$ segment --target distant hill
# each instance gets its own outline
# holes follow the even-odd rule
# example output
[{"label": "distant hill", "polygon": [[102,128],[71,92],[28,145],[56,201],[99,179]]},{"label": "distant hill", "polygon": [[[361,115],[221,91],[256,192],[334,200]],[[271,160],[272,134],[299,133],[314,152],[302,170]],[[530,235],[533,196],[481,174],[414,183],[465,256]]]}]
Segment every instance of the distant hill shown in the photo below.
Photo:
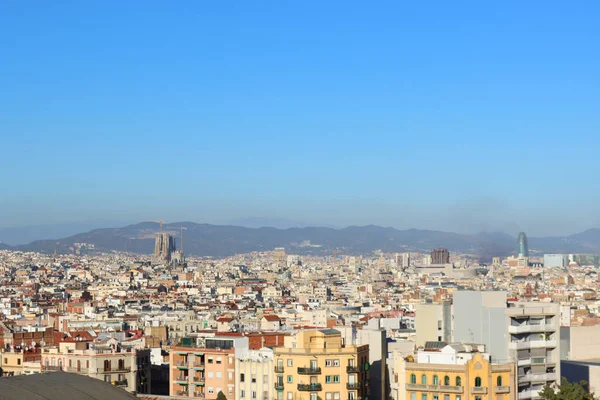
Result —
[{"label": "distant hill", "polygon": [[[179,233],[182,226],[186,228],[184,235],[184,249],[187,254],[220,257],[249,252],[271,250],[276,247],[285,247],[291,253],[308,254],[330,254],[334,248],[348,254],[368,253],[380,249],[386,252],[427,251],[437,247],[444,247],[454,251],[477,254],[484,259],[489,259],[493,256],[505,256],[512,253],[516,247],[516,238],[502,233],[482,233],[471,235],[415,229],[401,230],[376,226],[353,226],[340,229],[314,227],[279,229],[267,227],[261,228],[249,228],[237,226],[201,224],[189,222],[165,224],[163,230],[176,236],[179,246]],[[118,228],[97,229],[56,240],[40,240],[24,245],[12,247],[19,250],[47,252],[70,252],[75,243],[92,243],[97,251],[126,251],[150,254],[154,247],[154,235],[159,231],[159,225],[151,221]],[[600,229],[592,229],[575,235],[565,237],[529,238],[531,250],[540,252],[591,253],[600,253]]]}]

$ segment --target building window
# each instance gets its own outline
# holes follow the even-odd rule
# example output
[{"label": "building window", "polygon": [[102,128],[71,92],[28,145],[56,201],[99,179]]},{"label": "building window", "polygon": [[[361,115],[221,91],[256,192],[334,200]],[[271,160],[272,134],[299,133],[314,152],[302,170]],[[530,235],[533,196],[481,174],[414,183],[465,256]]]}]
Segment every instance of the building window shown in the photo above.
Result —
[{"label": "building window", "polygon": [[245,382],[245,377],[244,373],[240,373],[240,382]]},{"label": "building window", "polygon": [[109,374],[104,376],[104,381],[108,383],[110,383],[111,379],[111,375]]},{"label": "building window", "polygon": [[311,393],[310,394],[310,400],[317,400],[317,393],[313,393],[315,392]]},{"label": "building window", "polygon": [[476,377],[475,380],[475,387],[481,387],[481,379],[480,377]]},{"label": "building window", "polygon": [[213,363],[213,358],[211,357],[208,358],[208,363],[211,364]]},{"label": "building window", "polygon": [[287,399],[289,400],[293,400],[293,392],[287,392]]},{"label": "building window", "polygon": [[6,358],[4,358],[4,364],[7,365],[8,363],[8,359]]},{"label": "building window", "polygon": [[[456,378],[456,386],[461,386],[461,379],[458,375]],[[456,399],[459,400],[461,399]]]},{"label": "building window", "polygon": [[256,399],[256,391],[252,391],[252,399]]},{"label": "building window", "polygon": [[337,359],[335,360],[333,360],[333,365],[336,367],[340,365],[340,361]]},{"label": "building window", "polygon": [[450,400],[450,395],[449,394],[445,394],[444,396],[444,400]]},{"label": "building window", "polygon": [[121,358],[118,362],[119,370],[121,371],[125,369],[125,361],[122,359]]},{"label": "building window", "polygon": [[287,361],[287,365],[288,367],[292,367],[293,365],[293,361],[292,359],[288,359]]},{"label": "building window", "polygon": [[21,365],[21,360],[19,357],[17,360],[17,365]]},{"label": "building window", "polygon": [[256,375],[252,375],[251,377],[251,381],[252,383],[256,383]]},{"label": "building window", "polygon": [[475,396],[475,400],[482,400],[482,397],[480,396]]},{"label": "building window", "polygon": [[461,396],[459,395],[458,394],[455,398],[455,400],[461,400]]},{"label": "building window", "polygon": [[427,394],[425,393],[424,392],[421,396],[421,400],[427,400]]},{"label": "building window", "polygon": [[[70,358],[68,361],[68,367],[71,368],[72,366],[72,361]],[[18,361],[20,361],[19,359]]]},{"label": "building window", "polygon": [[333,375],[333,379],[334,383],[339,383],[340,381],[340,376],[336,376],[338,375],[334,376]]},{"label": "building window", "polygon": [[89,360],[86,360],[86,368],[89,369]]},{"label": "building window", "polygon": [[208,394],[214,394],[214,390],[213,387],[209,387],[207,388]]},{"label": "building window", "polygon": [[421,380],[421,384],[427,385],[425,384],[427,384],[427,376],[424,374],[422,374]]},{"label": "building window", "polygon": [[410,396],[410,400],[417,400],[416,398],[416,394],[415,392],[411,392]]},{"label": "building window", "polygon": [[244,390],[240,390],[240,398],[244,398],[245,396],[245,392]]},{"label": "building window", "polygon": [[332,400],[333,398],[332,394],[331,392],[327,392],[325,397],[326,399],[327,400]]},{"label": "building window", "polygon": [[289,383],[293,383],[293,376],[289,375],[287,377],[287,382]]},{"label": "building window", "polygon": [[434,375],[433,378],[433,385],[439,385],[439,380],[437,375]]},{"label": "building window", "polygon": [[339,400],[340,398],[340,394],[339,392],[335,392],[333,393],[334,399],[335,400]]},{"label": "building window", "polygon": [[499,376],[497,378],[497,386],[502,386],[502,378],[503,377]]},{"label": "building window", "polygon": [[325,382],[327,383],[331,383],[332,381],[332,377],[330,376],[326,376],[325,379],[326,377]]},{"label": "building window", "polygon": [[439,395],[438,394],[434,394],[433,396],[433,400],[439,400]]},{"label": "building window", "polygon": [[104,371],[111,371],[111,360],[105,360],[104,363]]},{"label": "building window", "polygon": [[410,383],[412,384],[416,384],[416,376],[415,374],[411,374],[410,377]]},{"label": "building window", "polygon": [[445,376],[444,379],[444,384],[445,386],[449,386],[450,384],[450,380],[449,376]]},{"label": "building window", "polygon": [[325,362],[325,366],[327,367],[331,367],[332,365],[332,360],[326,360]]},{"label": "building window", "polygon": [[220,364],[222,363],[222,359],[221,357],[217,357],[216,360],[216,364]]},{"label": "building window", "polygon": [[217,371],[216,373],[216,377],[217,379],[221,379],[222,377],[222,373],[221,371]]}]

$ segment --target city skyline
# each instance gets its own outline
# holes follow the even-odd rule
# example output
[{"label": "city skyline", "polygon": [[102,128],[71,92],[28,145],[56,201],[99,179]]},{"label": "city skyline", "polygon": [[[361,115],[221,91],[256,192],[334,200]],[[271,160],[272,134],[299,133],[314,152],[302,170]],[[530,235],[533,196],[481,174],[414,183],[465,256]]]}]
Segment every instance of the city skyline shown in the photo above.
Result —
[{"label": "city skyline", "polygon": [[311,225],[375,225],[469,232],[485,231],[527,232],[533,235],[571,233],[600,226],[600,207],[594,199],[600,192],[595,176],[595,149],[598,143],[600,92],[597,13],[599,5],[591,2],[579,9],[565,4],[474,4],[464,7],[439,2],[434,9],[392,2],[380,3],[377,7],[334,2],[266,5],[180,3],[176,6],[135,2],[28,6],[17,2],[0,6],[5,19],[0,31],[9,40],[0,73],[2,87],[0,123],[5,151],[0,163],[5,190],[0,198],[0,225],[23,226],[102,219],[126,223],[157,218],[221,223],[251,217],[292,219]]}]

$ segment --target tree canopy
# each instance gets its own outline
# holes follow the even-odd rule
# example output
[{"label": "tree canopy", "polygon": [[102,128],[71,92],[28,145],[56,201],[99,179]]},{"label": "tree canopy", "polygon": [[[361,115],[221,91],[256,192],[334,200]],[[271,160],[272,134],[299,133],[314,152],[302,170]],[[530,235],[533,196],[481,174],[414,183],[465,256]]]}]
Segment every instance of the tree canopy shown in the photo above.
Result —
[{"label": "tree canopy", "polygon": [[222,391],[218,391],[220,392],[217,395],[216,400],[227,400],[227,398],[223,392]]},{"label": "tree canopy", "polygon": [[578,383],[570,383],[564,377],[560,385],[556,391],[550,387],[545,387],[543,391],[540,392],[541,399],[546,400],[595,400],[594,395],[587,392],[588,384],[585,380]]}]

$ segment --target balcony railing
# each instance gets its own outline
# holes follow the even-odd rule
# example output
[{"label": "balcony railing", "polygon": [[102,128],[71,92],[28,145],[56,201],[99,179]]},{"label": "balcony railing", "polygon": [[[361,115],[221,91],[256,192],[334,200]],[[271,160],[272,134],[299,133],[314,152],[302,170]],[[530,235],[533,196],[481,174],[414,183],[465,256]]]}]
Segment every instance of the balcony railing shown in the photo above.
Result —
[{"label": "balcony railing", "polygon": [[178,381],[183,382],[183,381],[187,382],[188,380],[188,376],[184,376],[180,375],[181,376],[177,376],[175,380]]},{"label": "balcony railing", "polygon": [[538,374],[530,373],[531,374],[522,375],[518,377],[518,381],[521,382],[538,382],[555,381],[556,379],[556,374],[554,373],[542,373]]},{"label": "balcony railing", "polygon": [[205,377],[195,376],[194,375],[193,380],[194,382],[203,383],[205,382]]},{"label": "balcony railing", "polygon": [[203,368],[205,366],[204,363],[198,362],[191,363],[191,365],[193,368]]},{"label": "balcony railing", "polygon": [[128,386],[128,382],[125,378],[125,380],[117,381],[115,382],[115,386],[124,387]]},{"label": "balcony railing", "polygon": [[461,394],[464,390],[462,386],[437,385],[412,384],[406,384],[406,390],[429,392],[437,392],[454,393]]},{"label": "balcony railing", "polygon": [[188,392],[186,391],[178,391],[177,394],[179,396],[186,397],[188,396]]},{"label": "balcony railing", "polygon": [[347,366],[346,368],[346,372],[349,373],[358,373],[360,372],[360,368],[357,366]]},{"label": "balcony railing", "polygon": [[494,389],[495,394],[506,394],[510,393],[510,386],[496,386]]},{"label": "balcony railing", "polygon": [[297,388],[299,392],[300,391],[321,391],[322,389],[322,385],[319,383],[313,383],[311,384],[298,384]]},{"label": "balcony railing", "polygon": [[206,395],[202,392],[193,392],[194,397],[200,398],[204,398],[205,396]]},{"label": "balcony railing", "polygon": [[284,390],[284,386],[283,382],[277,382],[274,384],[274,388],[279,391]]},{"label": "balcony railing", "polygon": [[361,388],[361,384],[357,382],[352,382],[354,383],[348,383],[346,384],[346,388],[349,390],[359,390]]},{"label": "balcony railing", "polygon": [[284,373],[284,367],[282,366],[275,366],[274,368],[274,372],[277,373]]},{"label": "balcony railing", "polygon": [[106,370],[103,368],[98,368],[97,371],[98,374],[102,374],[107,373],[105,374],[116,373],[127,373],[131,372],[131,367],[121,367],[123,368],[115,367],[117,368],[113,368]]},{"label": "balcony railing", "polygon": [[550,339],[552,340],[546,340],[524,341],[515,341],[509,343],[509,349],[514,350],[519,350],[535,348],[551,348],[556,347],[557,343],[556,340]]},{"label": "balcony railing", "polygon": [[486,387],[471,387],[471,393],[476,394],[487,394],[488,391]]},{"label": "balcony railing", "polygon": [[303,375],[317,375],[321,374],[321,369],[320,367],[312,368],[298,367],[297,372],[298,370],[298,374]]},{"label": "balcony railing", "polygon": [[513,325],[509,326],[508,329],[509,333],[516,334],[523,333],[538,332],[551,331],[555,331],[556,329],[555,325],[551,323],[546,324],[533,324]]}]

